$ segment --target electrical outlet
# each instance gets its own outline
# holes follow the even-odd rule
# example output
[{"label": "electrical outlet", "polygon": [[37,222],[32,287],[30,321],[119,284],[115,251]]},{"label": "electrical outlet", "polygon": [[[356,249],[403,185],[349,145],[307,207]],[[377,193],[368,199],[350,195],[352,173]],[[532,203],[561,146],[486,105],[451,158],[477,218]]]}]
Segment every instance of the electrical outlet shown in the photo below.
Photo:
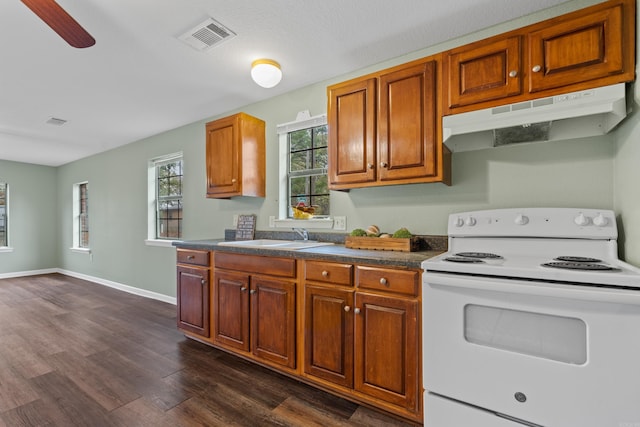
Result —
[{"label": "electrical outlet", "polygon": [[233,226],[236,227],[237,227],[238,221],[238,214],[234,214],[233,217]]},{"label": "electrical outlet", "polygon": [[334,216],[334,221],[333,228],[336,230],[346,230],[346,216]]},{"label": "electrical outlet", "polygon": [[269,216],[269,226],[270,228],[274,228],[275,226],[275,216]]}]

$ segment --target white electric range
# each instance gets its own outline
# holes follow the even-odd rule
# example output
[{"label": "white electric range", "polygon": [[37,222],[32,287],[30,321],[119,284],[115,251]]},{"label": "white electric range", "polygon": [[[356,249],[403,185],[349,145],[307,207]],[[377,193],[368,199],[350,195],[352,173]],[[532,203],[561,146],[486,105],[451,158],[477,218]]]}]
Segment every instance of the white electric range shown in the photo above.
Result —
[{"label": "white electric range", "polygon": [[616,217],[610,210],[555,208],[524,208],[468,212],[451,215],[448,222],[449,252],[423,262],[423,365],[425,396],[425,427],[467,426],[479,427],[516,426],[603,427],[640,426],[640,301],[640,270],[618,259]]}]

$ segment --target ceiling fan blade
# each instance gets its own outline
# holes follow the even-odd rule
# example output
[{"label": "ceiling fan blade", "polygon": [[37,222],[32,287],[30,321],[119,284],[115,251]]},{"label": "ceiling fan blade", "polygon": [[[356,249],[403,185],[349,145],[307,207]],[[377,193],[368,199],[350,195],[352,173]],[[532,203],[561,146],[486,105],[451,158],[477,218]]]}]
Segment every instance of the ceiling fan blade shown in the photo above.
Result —
[{"label": "ceiling fan blade", "polygon": [[78,48],[85,48],[95,45],[95,39],[72,17],[59,5],[53,0],[20,0],[67,42],[72,46]]}]

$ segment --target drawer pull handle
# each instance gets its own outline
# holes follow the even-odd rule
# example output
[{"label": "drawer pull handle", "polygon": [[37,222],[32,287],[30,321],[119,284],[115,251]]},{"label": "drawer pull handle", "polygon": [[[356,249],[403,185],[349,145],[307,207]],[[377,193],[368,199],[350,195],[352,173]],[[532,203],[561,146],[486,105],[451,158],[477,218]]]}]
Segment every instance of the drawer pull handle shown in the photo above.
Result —
[{"label": "drawer pull handle", "polygon": [[535,65],[532,69],[532,71],[536,73],[540,71],[541,70],[541,66],[539,65]]},{"label": "drawer pull handle", "polygon": [[354,308],[354,313],[356,314],[360,314],[361,310],[358,308]]},{"label": "drawer pull handle", "polygon": [[246,287],[242,287],[240,288],[241,292],[244,292],[248,289]]},{"label": "drawer pull handle", "polygon": [[192,260],[196,258],[195,257],[194,255],[188,255],[187,258],[188,260]]},{"label": "drawer pull handle", "polygon": [[379,282],[381,283],[379,284],[386,285],[384,286],[388,285],[388,281],[387,279],[383,277],[384,278],[381,278]]},{"label": "drawer pull handle", "polygon": [[349,312],[351,309],[351,307],[347,305],[347,306],[344,307],[344,311],[347,312]]},{"label": "drawer pull handle", "polygon": [[329,276],[329,272],[327,271],[322,271],[322,276],[326,278]]}]

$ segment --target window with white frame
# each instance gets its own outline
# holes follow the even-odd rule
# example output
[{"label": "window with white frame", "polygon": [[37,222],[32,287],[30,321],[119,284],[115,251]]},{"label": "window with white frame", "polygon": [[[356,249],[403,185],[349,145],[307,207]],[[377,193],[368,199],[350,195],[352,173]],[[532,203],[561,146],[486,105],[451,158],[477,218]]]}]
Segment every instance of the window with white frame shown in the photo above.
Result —
[{"label": "window with white frame", "polygon": [[314,207],[314,217],[327,217],[330,213],[330,200],[327,171],[328,163],[328,132],[326,115],[322,115],[277,126],[280,143],[280,219],[293,218],[292,207],[301,204]]},{"label": "window with white frame", "polygon": [[183,223],[183,162],[182,153],[176,153],[152,160],[149,164],[149,175],[150,217],[149,240],[177,240],[182,237]]},{"label": "window with white frame", "polygon": [[73,185],[73,249],[89,250],[89,244],[89,201],[88,182],[81,182]]},{"label": "window with white frame", "polygon": [[0,181],[0,247],[9,247],[8,236],[8,184]]}]

